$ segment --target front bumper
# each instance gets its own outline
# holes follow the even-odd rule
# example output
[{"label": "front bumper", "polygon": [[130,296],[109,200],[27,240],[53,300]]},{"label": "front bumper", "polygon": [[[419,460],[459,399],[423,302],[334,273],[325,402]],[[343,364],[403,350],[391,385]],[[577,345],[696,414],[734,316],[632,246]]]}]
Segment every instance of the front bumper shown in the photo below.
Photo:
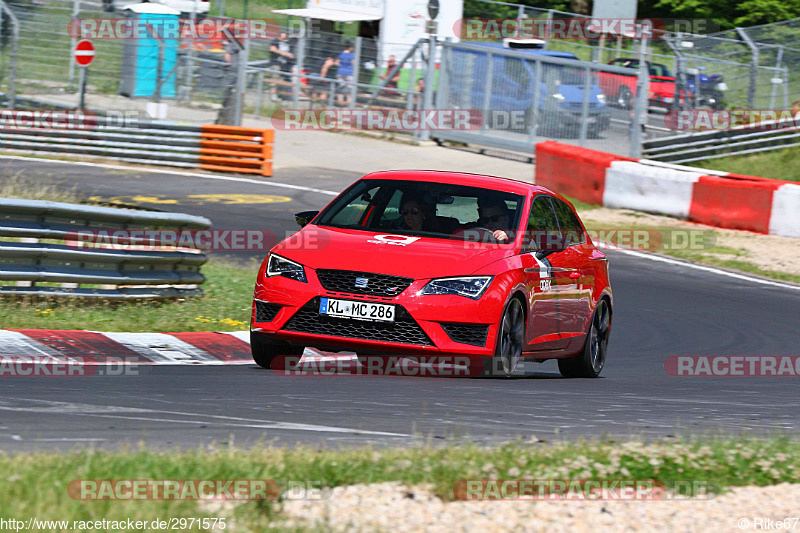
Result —
[{"label": "front bumper", "polygon": [[[559,108],[556,116],[562,128],[575,129],[580,127],[582,123],[582,114],[581,110]],[[600,131],[607,129],[610,125],[610,112],[606,109],[600,110],[590,110],[587,116],[588,124],[588,128]]]},{"label": "front bumper", "polygon": [[[325,289],[313,269],[306,268],[308,284],[280,276],[265,278],[261,272],[257,283],[251,318],[251,331],[265,337],[308,347],[346,349],[350,351],[401,354],[456,354],[492,356],[496,342],[497,327],[504,303],[503,298],[489,287],[479,300],[457,296],[435,295],[418,296],[419,292],[429,280],[415,280],[396,297],[381,297],[352,293],[333,292]],[[326,316],[319,313],[321,297],[395,305],[395,322],[375,322]]]}]

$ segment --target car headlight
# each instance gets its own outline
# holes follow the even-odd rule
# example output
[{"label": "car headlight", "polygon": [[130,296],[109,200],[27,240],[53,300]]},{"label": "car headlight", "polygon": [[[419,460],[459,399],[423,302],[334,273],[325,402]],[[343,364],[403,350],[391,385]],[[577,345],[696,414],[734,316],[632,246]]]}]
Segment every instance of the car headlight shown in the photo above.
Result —
[{"label": "car headlight", "polygon": [[300,264],[275,254],[271,254],[269,257],[266,273],[266,277],[270,277],[279,275],[307,283],[306,273],[305,275],[304,267]]},{"label": "car headlight", "polygon": [[600,94],[596,96],[598,101],[599,102],[604,104],[606,100],[606,98],[605,94]]},{"label": "car headlight", "polygon": [[552,97],[553,98],[557,100],[565,100],[565,96],[563,94],[559,93],[555,93],[551,95]]},{"label": "car headlight", "polygon": [[463,277],[443,278],[433,279],[424,287],[420,293],[422,295],[458,295],[473,299],[479,299],[492,280],[492,276],[476,276],[472,277]]}]

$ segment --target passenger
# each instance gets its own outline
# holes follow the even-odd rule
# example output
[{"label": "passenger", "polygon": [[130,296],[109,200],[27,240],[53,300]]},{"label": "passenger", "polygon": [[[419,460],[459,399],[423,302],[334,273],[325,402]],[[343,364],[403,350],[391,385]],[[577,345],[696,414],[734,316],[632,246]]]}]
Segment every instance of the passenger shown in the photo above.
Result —
[{"label": "passenger", "polygon": [[400,209],[400,213],[402,217],[402,228],[413,231],[435,231],[432,226],[435,218],[430,212],[425,202],[420,197],[410,194],[405,194],[402,199]]}]

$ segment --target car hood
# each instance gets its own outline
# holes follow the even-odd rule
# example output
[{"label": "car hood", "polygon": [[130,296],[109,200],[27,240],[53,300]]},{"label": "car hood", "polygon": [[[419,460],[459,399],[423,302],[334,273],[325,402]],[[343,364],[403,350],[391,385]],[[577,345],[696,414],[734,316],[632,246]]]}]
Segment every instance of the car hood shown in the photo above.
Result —
[{"label": "car hood", "polygon": [[514,254],[513,246],[455,240],[406,236],[381,232],[321,227],[310,224],[278,245],[271,251],[313,269],[336,269],[387,274],[421,279],[426,278],[468,275],[491,263]]}]

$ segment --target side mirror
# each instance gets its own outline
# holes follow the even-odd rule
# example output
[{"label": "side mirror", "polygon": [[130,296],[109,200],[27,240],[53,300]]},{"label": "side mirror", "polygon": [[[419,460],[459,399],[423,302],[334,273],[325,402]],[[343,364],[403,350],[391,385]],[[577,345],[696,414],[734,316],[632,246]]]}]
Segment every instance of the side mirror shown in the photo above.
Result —
[{"label": "side mirror", "polygon": [[302,228],[313,220],[319,213],[320,211],[310,210],[308,211],[303,211],[295,214],[295,219],[298,225]]}]

